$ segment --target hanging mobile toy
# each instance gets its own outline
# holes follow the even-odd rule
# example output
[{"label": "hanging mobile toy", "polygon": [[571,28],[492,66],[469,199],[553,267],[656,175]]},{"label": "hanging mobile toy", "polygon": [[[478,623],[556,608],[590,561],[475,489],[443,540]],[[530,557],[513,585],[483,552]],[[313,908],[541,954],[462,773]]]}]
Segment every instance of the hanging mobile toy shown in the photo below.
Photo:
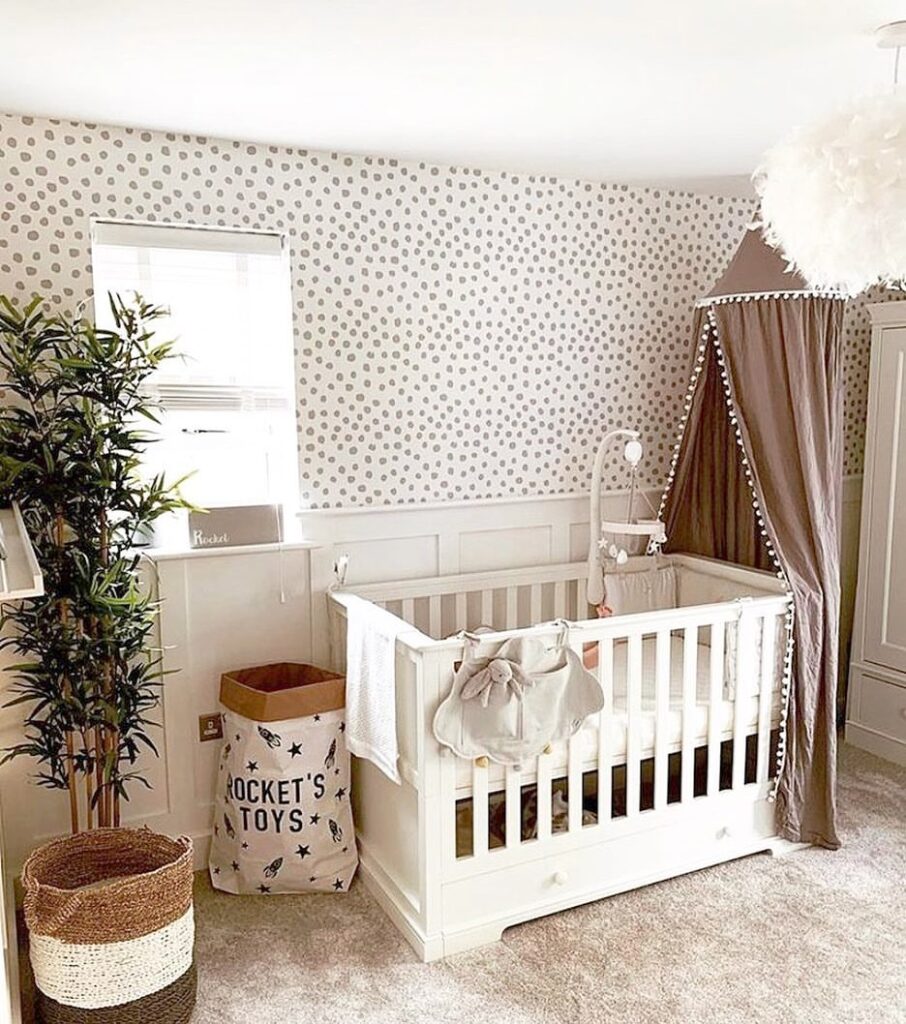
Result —
[{"label": "hanging mobile toy", "polygon": [[[605,609],[603,576],[607,560],[618,566],[626,564],[631,554],[657,554],[666,539],[665,527],[644,492],[638,488],[638,467],[643,455],[639,431],[621,428],[607,432],[597,450],[593,471],[590,501],[590,539],[589,543],[587,597],[588,603],[596,608]],[[623,451],[623,457],[630,467],[630,487],[626,521],[610,520],[601,518],[601,490],[604,459],[609,445],[618,438],[627,438]],[[634,515],[634,508],[639,494],[654,518],[638,517]]]}]

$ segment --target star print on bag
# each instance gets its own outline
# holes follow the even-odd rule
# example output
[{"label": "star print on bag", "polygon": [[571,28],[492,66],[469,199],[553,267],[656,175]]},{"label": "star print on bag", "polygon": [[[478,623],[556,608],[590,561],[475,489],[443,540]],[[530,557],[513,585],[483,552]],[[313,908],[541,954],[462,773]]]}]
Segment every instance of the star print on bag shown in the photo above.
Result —
[{"label": "star print on bag", "polygon": [[351,887],[357,860],[351,802],[350,759],[341,728],[342,711],[319,712],[321,722],[314,724],[314,715],[297,719],[251,720],[228,708],[225,715],[220,772],[215,774],[213,822],[209,874],[215,890],[258,896],[297,892],[315,892],[345,895]]},{"label": "star print on bag", "polygon": [[282,741],[280,736],[259,725],[257,729],[258,733],[271,749],[274,749],[281,746]]}]

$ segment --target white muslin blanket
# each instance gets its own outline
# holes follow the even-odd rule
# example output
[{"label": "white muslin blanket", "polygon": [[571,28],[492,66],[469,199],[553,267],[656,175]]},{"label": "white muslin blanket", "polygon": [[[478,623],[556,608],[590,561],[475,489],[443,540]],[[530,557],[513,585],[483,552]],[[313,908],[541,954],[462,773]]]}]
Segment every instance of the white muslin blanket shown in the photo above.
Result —
[{"label": "white muslin blanket", "polygon": [[406,623],[370,602],[352,595],[344,596],[347,614],[346,743],[350,752],[373,763],[395,782],[400,783],[396,721],[395,649],[397,635],[408,627]]}]

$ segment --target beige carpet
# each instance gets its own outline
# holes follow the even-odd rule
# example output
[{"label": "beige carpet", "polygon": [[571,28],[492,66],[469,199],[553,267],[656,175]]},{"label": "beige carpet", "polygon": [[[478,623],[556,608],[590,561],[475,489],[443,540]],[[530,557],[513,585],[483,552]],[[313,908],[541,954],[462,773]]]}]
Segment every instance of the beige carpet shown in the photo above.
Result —
[{"label": "beige carpet", "polygon": [[840,803],[844,849],[834,853],[812,849],[781,860],[761,854],[509,929],[502,942],[431,965],[422,965],[360,885],[347,896],[237,897],[215,894],[199,875],[198,898],[199,1004],[193,1024],[480,1024],[757,1024],[862,1024],[906,1023],[906,771],[844,746],[841,756]]}]

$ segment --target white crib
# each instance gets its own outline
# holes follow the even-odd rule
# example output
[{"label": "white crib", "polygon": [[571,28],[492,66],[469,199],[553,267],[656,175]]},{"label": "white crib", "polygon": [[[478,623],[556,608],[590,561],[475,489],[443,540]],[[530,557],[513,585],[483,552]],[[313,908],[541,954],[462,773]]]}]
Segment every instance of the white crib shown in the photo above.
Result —
[{"label": "white crib", "polygon": [[[411,626],[398,637],[396,659],[397,720],[402,786],[394,784],[369,762],[355,760],[354,793],[362,879],[424,961],[494,941],[510,925],[768,848],[777,843],[769,794],[776,761],[790,601],[781,582],[771,575],[693,556],[673,555],[678,581],[678,608],[591,620],[585,600],[586,566],[582,563],[375,584],[353,588],[355,593],[386,608]],[[435,742],[431,725],[437,706],[449,690],[464,644],[455,631],[489,624],[496,632],[482,636],[480,654],[514,634],[556,638],[558,618],[570,619],[569,643],[578,651],[596,642],[605,708],[572,737],[517,769],[462,760]],[[331,645],[336,668],[343,668],[345,652],[344,591],[330,594]],[[629,570],[642,570],[647,563],[633,560]]]}]

